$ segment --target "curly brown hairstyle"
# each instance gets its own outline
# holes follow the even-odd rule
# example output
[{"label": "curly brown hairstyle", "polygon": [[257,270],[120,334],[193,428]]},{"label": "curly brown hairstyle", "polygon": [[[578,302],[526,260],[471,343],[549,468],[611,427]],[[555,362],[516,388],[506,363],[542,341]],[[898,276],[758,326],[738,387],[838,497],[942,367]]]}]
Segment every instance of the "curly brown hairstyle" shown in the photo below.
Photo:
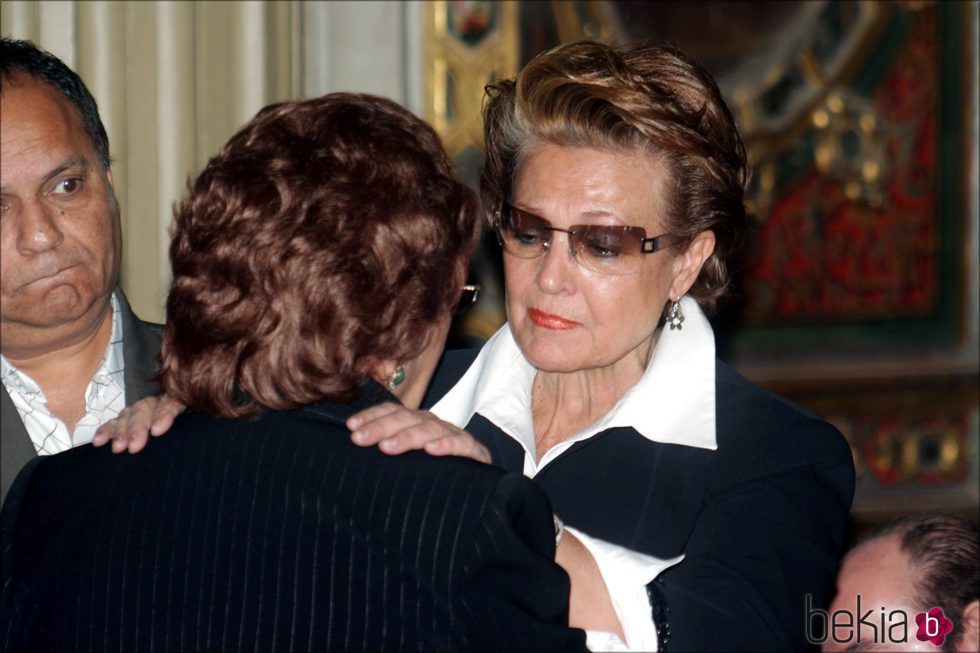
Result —
[{"label": "curly brown hairstyle", "polygon": [[710,312],[731,286],[731,270],[739,265],[750,225],[743,200],[747,179],[746,154],[736,124],[712,76],[700,65],[675,48],[642,45],[623,49],[591,40],[563,45],[537,56],[515,78],[488,85],[484,114],[486,161],[480,184],[484,208],[493,223],[503,203],[511,201],[517,174],[526,154],[540,144],[630,152],[661,158],[672,176],[666,187],[666,230],[680,237],[678,247],[685,247],[701,231],[713,230],[717,246],[688,293]]},{"label": "curly brown hairstyle", "polygon": [[345,402],[353,400],[379,360],[411,360],[425,348],[431,327],[450,313],[460,294],[480,219],[474,194],[454,177],[451,163],[432,128],[393,101],[369,95],[337,93],[314,99],[280,103],[264,108],[232,138],[190,185],[189,194],[177,207],[170,254],[174,280],[168,298],[160,380],[166,394],[205,413],[229,417],[253,416],[260,408],[291,409],[326,400]]}]

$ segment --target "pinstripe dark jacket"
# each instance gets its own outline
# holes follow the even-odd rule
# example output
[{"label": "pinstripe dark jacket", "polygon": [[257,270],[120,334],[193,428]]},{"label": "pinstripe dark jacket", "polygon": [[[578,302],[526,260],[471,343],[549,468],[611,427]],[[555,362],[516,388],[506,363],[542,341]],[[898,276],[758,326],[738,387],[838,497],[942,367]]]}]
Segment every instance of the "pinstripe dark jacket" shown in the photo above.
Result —
[{"label": "pinstripe dark jacket", "polygon": [[153,440],[135,457],[86,446],[32,461],[17,478],[2,512],[2,616],[0,638],[5,650],[532,650],[584,649],[584,633],[567,628],[568,578],[553,562],[553,531],[547,499],[527,478],[459,458],[437,458],[418,452],[393,457],[352,445],[343,422],[353,412],[392,397],[373,383],[353,405],[322,404],[290,412],[271,412],[256,420],[222,420],[191,412],[180,417],[166,437]]}]

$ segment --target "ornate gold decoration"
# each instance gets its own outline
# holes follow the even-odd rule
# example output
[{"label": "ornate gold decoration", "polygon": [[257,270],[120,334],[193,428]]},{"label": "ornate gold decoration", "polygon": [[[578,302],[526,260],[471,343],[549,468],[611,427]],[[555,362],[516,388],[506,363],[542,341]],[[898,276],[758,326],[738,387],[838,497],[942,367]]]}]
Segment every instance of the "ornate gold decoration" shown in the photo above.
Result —
[{"label": "ornate gold decoration", "polygon": [[[880,206],[884,161],[882,154],[882,120],[875,113],[872,104],[854,93],[846,94],[843,89],[869,55],[894,8],[885,3],[865,1],[806,5],[800,13],[812,26],[784,57],[771,59],[756,75],[748,74],[753,66],[762,65],[751,61],[730,80],[718,80],[732,100],[732,108],[744,137],[755,182],[747,197],[750,211],[763,220],[768,212],[776,188],[776,170],[781,155],[796,146],[809,130],[817,132],[813,163],[824,173],[841,180],[848,180],[845,191],[850,199],[861,200],[873,207]],[[835,29],[824,31],[816,28],[821,23],[835,25]],[[819,40],[827,33],[836,34],[835,41]]]},{"label": "ornate gold decoration", "polygon": [[601,8],[601,3],[594,0],[588,0],[573,2],[566,0],[551,0],[551,6],[560,40],[564,43],[587,39],[608,40],[613,37],[613,30]]},{"label": "ornate gold decoration", "polygon": [[426,44],[426,70],[425,78],[426,98],[425,117],[437,130],[452,157],[472,146],[482,149],[482,89],[488,82],[516,75],[518,64],[518,3],[474,0],[437,0],[425,4]]},{"label": "ornate gold decoration", "polygon": [[848,200],[859,200],[874,208],[880,207],[883,199],[883,180],[887,177],[884,134],[886,127],[871,102],[843,89],[836,89],[828,94],[823,103],[812,112],[811,117],[815,135],[814,160],[817,168],[827,177],[842,182]]},{"label": "ornate gold decoration", "polygon": [[965,445],[965,435],[957,425],[948,423],[939,423],[930,425],[917,425],[901,424],[894,428],[886,428],[873,439],[874,466],[878,475],[896,483],[920,482],[925,475],[952,479],[968,465],[968,451]]},{"label": "ornate gold decoration", "polygon": [[[437,0],[425,4],[425,19],[426,31],[425,117],[437,130],[451,156],[455,157],[472,147],[482,151],[482,119],[481,112],[484,86],[496,80],[515,76],[520,66],[520,3],[477,0]],[[560,42],[567,42],[590,38],[607,40],[613,37],[613,32],[599,0],[552,0],[549,5]]]},{"label": "ornate gold decoration", "polygon": [[858,416],[844,413],[829,414],[828,418],[844,435],[850,447],[858,480],[868,476],[879,487],[909,486],[924,483],[934,488],[954,487],[963,483],[975,454],[970,443],[970,412],[959,414],[954,410],[952,416],[944,416],[915,413],[909,414],[883,414]]}]

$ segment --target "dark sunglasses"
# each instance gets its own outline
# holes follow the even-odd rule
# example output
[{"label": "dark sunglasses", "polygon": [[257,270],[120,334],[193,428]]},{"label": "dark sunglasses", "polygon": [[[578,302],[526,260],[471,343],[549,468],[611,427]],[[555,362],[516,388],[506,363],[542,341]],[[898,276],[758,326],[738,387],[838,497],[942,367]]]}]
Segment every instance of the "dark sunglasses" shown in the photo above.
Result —
[{"label": "dark sunglasses", "polygon": [[570,252],[577,262],[587,269],[601,274],[624,275],[637,273],[642,267],[642,255],[656,252],[676,244],[680,240],[672,234],[665,234],[652,238],[646,238],[645,228],[632,226],[594,225],[574,225],[567,229],[556,228],[543,218],[505,203],[496,216],[495,229],[501,245],[506,253],[525,259],[537,258],[550,249],[554,232],[562,232],[568,234]]}]

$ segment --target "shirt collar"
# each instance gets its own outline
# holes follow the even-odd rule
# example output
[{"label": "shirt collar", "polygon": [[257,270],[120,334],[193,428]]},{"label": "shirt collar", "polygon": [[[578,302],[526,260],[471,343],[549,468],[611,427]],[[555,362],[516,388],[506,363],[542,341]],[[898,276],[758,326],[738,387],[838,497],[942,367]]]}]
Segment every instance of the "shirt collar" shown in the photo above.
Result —
[{"label": "shirt collar", "polygon": [[0,376],[3,380],[3,384],[11,394],[18,393],[28,396],[38,395],[41,394],[41,389],[31,377],[21,371],[7,360],[4,355],[0,354]]},{"label": "shirt collar", "polygon": [[115,291],[111,296],[110,301],[112,313],[112,324],[110,338],[99,367],[87,389],[86,401],[88,406],[94,406],[97,401],[99,386],[115,385],[119,391],[124,392],[124,354],[122,328],[122,312]]},{"label": "shirt collar", "polygon": [[[716,450],[715,377],[715,345],[712,328],[695,300],[684,296],[680,305],[686,319],[681,330],[663,329],[645,372],[637,382],[603,418],[580,434],[576,434],[577,440],[613,427],[630,427],[651,441]],[[471,366],[459,381],[431,410],[441,418],[463,428],[477,412],[525,445],[527,451],[534,451],[534,438],[530,407],[530,395],[535,371],[520,351],[509,327],[506,323],[486,343]]]}]

